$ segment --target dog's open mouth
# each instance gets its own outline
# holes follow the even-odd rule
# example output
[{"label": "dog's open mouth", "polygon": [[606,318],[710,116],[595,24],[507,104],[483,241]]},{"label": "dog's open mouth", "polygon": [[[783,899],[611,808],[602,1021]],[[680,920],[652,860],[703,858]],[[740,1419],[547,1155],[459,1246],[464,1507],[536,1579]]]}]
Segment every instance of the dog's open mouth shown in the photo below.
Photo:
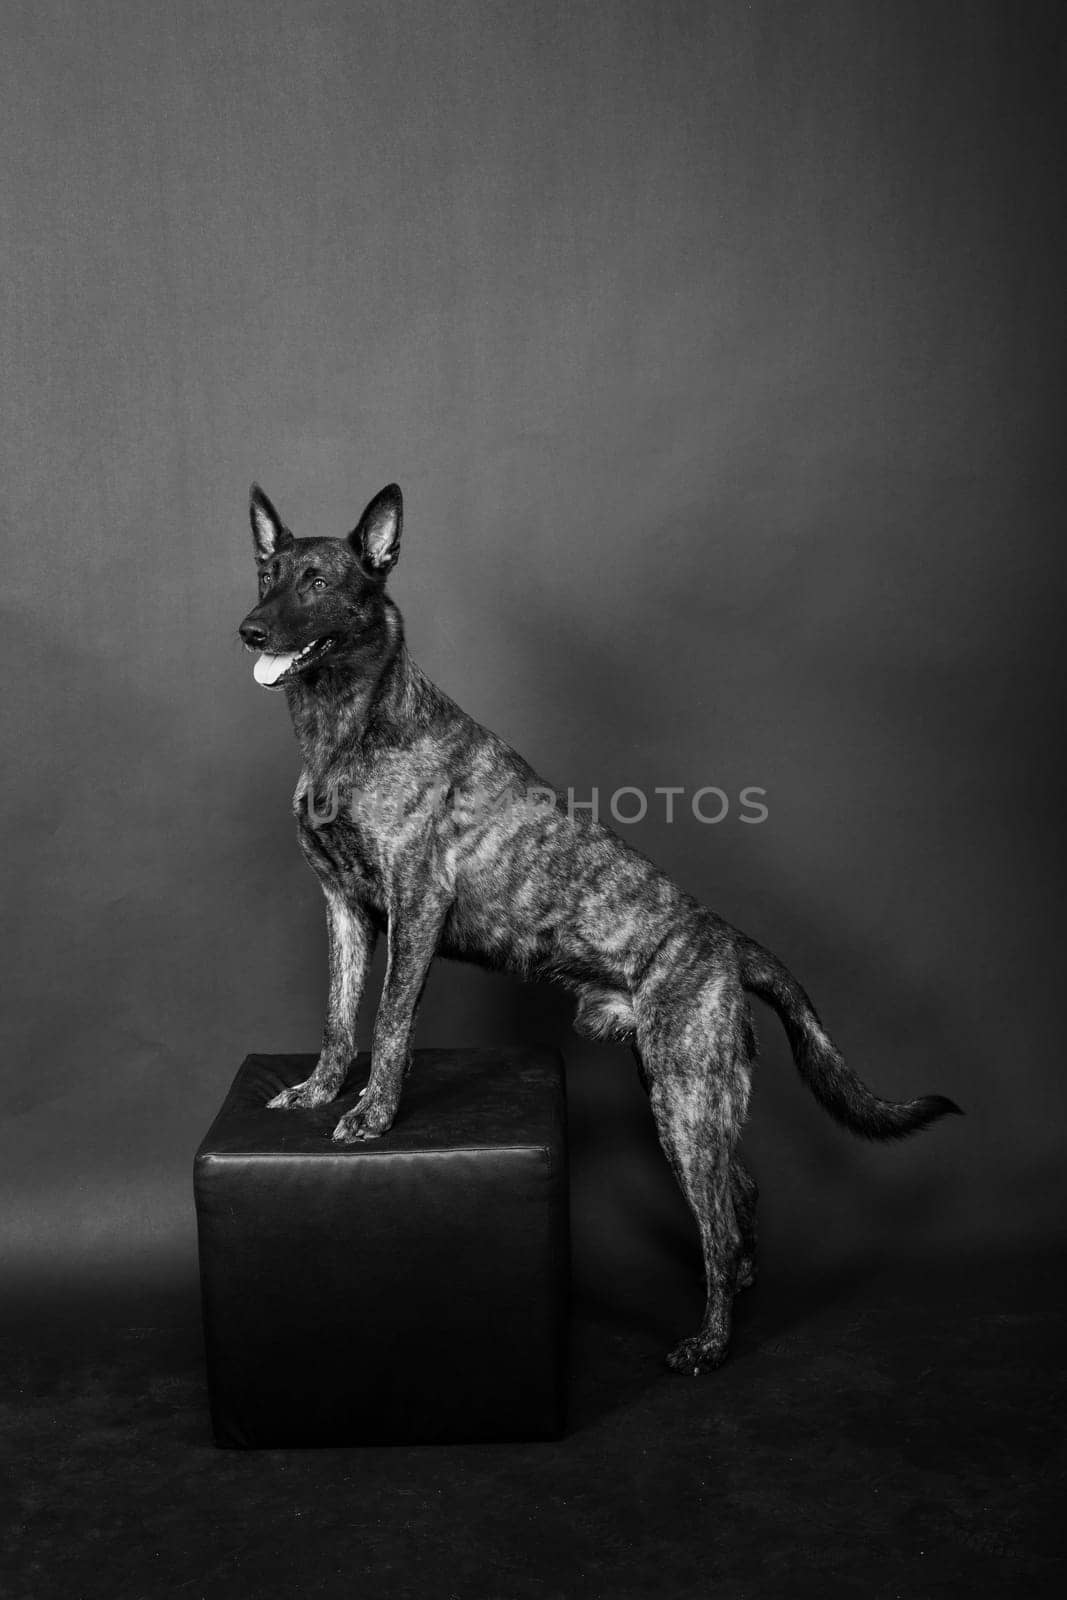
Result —
[{"label": "dog's open mouth", "polygon": [[323,637],[312,641],[299,652],[283,654],[260,653],[254,667],[254,678],[262,687],[280,688],[324,657],[333,646],[334,640],[330,637]]}]

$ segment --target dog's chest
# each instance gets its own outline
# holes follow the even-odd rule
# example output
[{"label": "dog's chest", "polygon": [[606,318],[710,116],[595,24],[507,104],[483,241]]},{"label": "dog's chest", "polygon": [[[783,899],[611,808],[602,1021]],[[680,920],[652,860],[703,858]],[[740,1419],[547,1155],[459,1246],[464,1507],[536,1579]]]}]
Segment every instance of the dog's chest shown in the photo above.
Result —
[{"label": "dog's chest", "polygon": [[348,898],[357,899],[386,913],[395,897],[398,880],[407,876],[413,859],[423,855],[418,842],[429,824],[419,787],[402,774],[377,767],[327,772],[314,779],[305,768],[292,799],[302,851],[319,875],[336,883]]}]

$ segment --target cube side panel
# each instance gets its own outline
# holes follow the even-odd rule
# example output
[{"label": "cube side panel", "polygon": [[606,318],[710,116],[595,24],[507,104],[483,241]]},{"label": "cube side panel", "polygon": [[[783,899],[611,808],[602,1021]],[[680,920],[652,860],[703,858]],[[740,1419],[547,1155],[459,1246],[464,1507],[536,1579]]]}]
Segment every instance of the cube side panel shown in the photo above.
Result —
[{"label": "cube side panel", "polygon": [[313,1158],[200,1156],[195,1173],[208,1375],[216,1437],[225,1444],[252,1445],[553,1436],[562,1429],[567,1305],[567,1176],[564,1143],[557,1148],[362,1156],[346,1152]]}]

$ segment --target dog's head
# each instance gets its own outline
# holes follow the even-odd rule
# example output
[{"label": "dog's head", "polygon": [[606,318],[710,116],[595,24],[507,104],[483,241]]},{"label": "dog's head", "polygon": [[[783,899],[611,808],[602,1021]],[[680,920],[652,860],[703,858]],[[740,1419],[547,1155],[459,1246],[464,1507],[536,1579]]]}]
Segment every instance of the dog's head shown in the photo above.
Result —
[{"label": "dog's head", "polygon": [[381,490],[368,505],[354,531],[346,538],[294,538],[268,498],[256,484],[251,489],[250,516],[259,582],[259,601],[237,630],[246,647],[260,653],[253,672],[257,682],[267,688],[284,688],[302,678],[308,681],[330,665],[352,657],[370,658],[378,653],[390,635],[385,579],[398,558],[402,521],[402,495],[394,483]]}]

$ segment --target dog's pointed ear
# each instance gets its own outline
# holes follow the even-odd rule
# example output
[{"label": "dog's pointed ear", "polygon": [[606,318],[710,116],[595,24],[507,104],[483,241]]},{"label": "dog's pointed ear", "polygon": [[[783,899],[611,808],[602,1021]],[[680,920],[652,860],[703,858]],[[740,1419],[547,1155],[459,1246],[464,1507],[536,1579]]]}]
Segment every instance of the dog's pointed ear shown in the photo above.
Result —
[{"label": "dog's pointed ear", "polygon": [[253,484],[250,493],[250,521],[257,560],[265,561],[294,543],[293,536],[283,523],[278,513],[268,497],[257,484]]},{"label": "dog's pointed ear", "polygon": [[368,504],[357,526],[349,536],[349,542],[366,570],[372,575],[385,577],[398,559],[403,517],[403,502],[400,488],[395,484],[390,484],[381,490]]}]

